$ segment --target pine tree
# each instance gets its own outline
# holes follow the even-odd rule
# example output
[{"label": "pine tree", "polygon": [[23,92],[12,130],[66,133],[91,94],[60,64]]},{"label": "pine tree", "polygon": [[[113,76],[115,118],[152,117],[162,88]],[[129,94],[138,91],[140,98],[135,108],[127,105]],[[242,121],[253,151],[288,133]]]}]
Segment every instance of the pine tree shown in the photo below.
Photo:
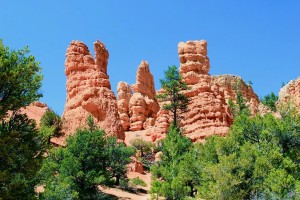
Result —
[{"label": "pine tree", "polygon": [[174,66],[169,66],[167,71],[164,72],[165,76],[165,78],[160,80],[161,85],[162,89],[163,87],[164,93],[157,95],[157,98],[167,102],[167,103],[163,105],[163,109],[171,111],[173,114],[173,122],[176,128],[178,124],[178,115],[182,112],[186,111],[189,102],[189,98],[188,98],[181,92],[188,89],[188,86],[182,80],[182,78],[178,71],[177,67],[173,65]]}]

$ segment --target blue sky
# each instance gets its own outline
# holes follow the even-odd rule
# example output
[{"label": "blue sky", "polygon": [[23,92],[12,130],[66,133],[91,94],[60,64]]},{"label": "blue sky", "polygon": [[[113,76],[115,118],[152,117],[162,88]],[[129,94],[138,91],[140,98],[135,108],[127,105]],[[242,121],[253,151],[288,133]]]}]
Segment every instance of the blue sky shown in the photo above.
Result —
[{"label": "blue sky", "polygon": [[104,42],[110,53],[108,70],[112,87],[115,92],[118,81],[125,81],[131,84],[135,83],[135,75],[137,67],[143,59],[148,61],[155,80],[156,89],[160,89],[159,79],[163,78],[163,71],[167,69],[168,65],[179,65],[177,50],[177,44],[181,41],[204,39],[208,41],[208,53],[211,63],[210,75],[225,74],[233,74],[241,76],[247,83],[250,79],[253,83],[254,91],[261,97],[273,91],[277,94],[283,83],[297,78],[300,74],[300,0],[285,0],[254,0],[250,1],[240,0],[184,0],[142,1],[104,0],[90,1],[68,0],[39,1],[29,0],[24,1],[10,0],[0,0],[0,37],[6,45],[13,49],[19,49],[28,45],[32,53],[41,64],[44,76],[42,91],[44,96],[41,101],[46,103],[58,113],[62,114],[66,98],[64,66],[66,48],[72,40],[81,40],[93,51],[93,41],[99,40]]}]

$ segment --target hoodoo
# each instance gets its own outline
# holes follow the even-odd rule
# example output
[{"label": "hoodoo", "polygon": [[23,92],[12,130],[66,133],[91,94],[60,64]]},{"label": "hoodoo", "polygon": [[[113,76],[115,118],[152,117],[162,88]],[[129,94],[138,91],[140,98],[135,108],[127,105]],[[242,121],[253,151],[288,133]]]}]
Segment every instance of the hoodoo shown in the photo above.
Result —
[{"label": "hoodoo", "polygon": [[181,123],[185,130],[185,134],[194,141],[202,140],[206,137],[212,135],[225,135],[228,131],[231,122],[230,117],[231,114],[225,101],[224,94],[218,85],[212,85],[211,80],[211,76],[209,75],[210,65],[209,59],[207,55],[207,42],[203,40],[197,41],[180,42],[178,45],[178,51],[180,62],[180,73],[190,89],[184,93],[188,96],[191,100],[188,106],[188,111],[183,114]]},{"label": "hoodoo", "polygon": [[79,41],[72,41],[67,50],[65,65],[65,73],[67,77],[67,82],[66,86],[67,90],[67,94],[65,108],[63,115],[63,129],[66,135],[73,134],[77,128],[86,126],[86,118],[90,115],[92,115],[97,125],[101,128],[105,130],[108,135],[114,135],[123,140],[125,139],[124,131],[121,122],[119,118],[116,98],[114,94],[111,90],[111,87],[107,70],[108,60],[109,54],[104,44],[98,41],[94,42],[95,60],[92,56],[87,46],[83,43]]}]

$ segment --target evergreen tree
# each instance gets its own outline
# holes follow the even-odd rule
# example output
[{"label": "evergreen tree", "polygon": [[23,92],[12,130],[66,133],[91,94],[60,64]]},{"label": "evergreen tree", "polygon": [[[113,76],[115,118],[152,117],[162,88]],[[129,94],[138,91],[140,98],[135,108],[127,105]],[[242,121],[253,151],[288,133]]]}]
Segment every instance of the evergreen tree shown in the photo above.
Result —
[{"label": "evergreen tree", "polygon": [[[79,199],[99,199],[99,193],[97,187],[100,184],[108,183],[109,172],[105,169],[108,167],[108,155],[104,148],[106,143],[104,135],[104,131],[98,129],[91,132],[87,129],[80,130],[79,128],[74,136],[68,137],[67,146],[64,150],[63,148],[53,149],[50,153],[49,157],[45,163],[41,175],[45,174],[44,182],[46,184],[45,193],[41,195],[48,198],[52,194],[56,195],[55,193],[60,189],[68,190],[71,196],[78,196]],[[63,194],[63,190],[59,192]]]},{"label": "evergreen tree", "polygon": [[[29,51],[27,47],[21,50],[16,51],[12,51],[2,43],[0,39],[0,121],[0,195],[0,199],[36,199],[34,188],[37,182],[37,173],[41,166],[46,146],[45,141],[47,140],[39,133],[33,120],[29,120],[26,115],[17,114],[18,109],[28,105],[42,96],[39,92],[41,85],[42,76],[40,73],[41,69],[38,63],[32,55],[28,55]],[[9,110],[13,111],[8,118],[6,115]]]},{"label": "evergreen tree", "polygon": [[124,180],[128,177],[126,177],[127,170],[127,166],[131,161],[130,155],[131,156],[135,153],[135,149],[132,147],[127,147],[122,143],[117,143],[117,139],[114,137],[108,137],[106,146],[105,147],[107,152],[109,156],[108,161],[109,159],[108,167],[109,165],[110,178],[115,178],[115,185],[120,185],[120,180]]},{"label": "evergreen tree", "polygon": [[185,159],[186,161],[185,155],[190,149],[192,144],[190,140],[184,136],[181,135],[178,128],[173,124],[169,128],[166,139],[162,141],[162,155],[161,160],[155,165],[151,168],[151,171],[154,179],[152,183],[152,187],[151,191],[157,195],[161,195],[168,199],[180,199],[189,194],[189,188],[188,184],[189,180],[185,180],[179,176],[180,172],[180,166]]},{"label": "evergreen tree", "polygon": [[34,188],[37,183],[37,174],[41,167],[46,146],[44,142],[45,140],[39,133],[33,120],[29,120],[26,115],[14,114],[8,121],[4,120],[0,123],[0,195],[0,199],[18,199],[22,200],[35,199],[35,195]]},{"label": "evergreen tree", "polygon": [[0,119],[6,114],[8,110],[14,111],[20,108],[28,105],[34,101],[39,99],[43,95],[39,91],[41,85],[42,75],[40,74],[41,70],[38,63],[32,55],[28,55],[29,51],[27,46],[21,50],[16,51],[12,50],[12,51],[2,43],[2,40],[0,40],[0,103]]},{"label": "evergreen tree", "polygon": [[165,92],[162,94],[157,95],[157,98],[167,102],[169,102],[163,105],[163,109],[171,111],[173,114],[173,122],[175,126],[177,126],[178,116],[180,113],[186,111],[188,106],[189,98],[188,98],[181,92],[188,89],[187,85],[182,81],[182,78],[178,71],[176,66],[172,65],[174,66],[169,66],[167,71],[163,72],[165,73],[165,78],[160,80],[161,86]]},{"label": "evergreen tree", "polygon": [[48,145],[50,145],[50,141],[51,137],[57,137],[61,135],[62,125],[62,121],[59,115],[52,110],[50,109],[45,112],[40,121],[40,126],[39,130],[40,134],[44,136],[48,141]]},{"label": "evergreen tree", "polygon": [[300,142],[300,117],[290,113],[284,118],[280,119],[276,118],[270,114],[263,116],[250,117],[245,115],[237,116],[232,127],[227,137],[219,137],[215,136],[207,139],[207,142],[203,145],[198,146],[198,159],[197,160],[202,167],[201,184],[197,188],[199,192],[199,197],[207,199],[300,199],[300,176],[299,172],[300,168],[300,152],[299,148]]},{"label": "evergreen tree", "polygon": [[117,142],[116,138],[108,136],[106,136],[105,132],[94,125],[92,117],[87,118],[88,127],[84,129],[78,129],[74,136],[69,136],[66,148],[62,148],[52,149],[49,156],[44,164],[41,172],[42,180],[41,184],[46,184],[45,192],[40,195],[44,199],[63,199],[67,198],[74,199],[103,199],[107,197],[97,190],[98,185],[104,185],[119,184],[121,180],[126,179],[126,166],[130,161],[130,156],[134,154],[134,149]]},{"label": "evergreen tree", "polygon": [[272,91],[272,93],[267,95],[262,98],[264,99],[261,99],[261,102],[268,107],[273,111],[276,112],[276,103],[278,100],[278,96],[276,96]]},{"label": "evergreen tree", "polygon": [[140,138],[136,138],[132,140],[131,139],[130,144],[135,148],[136,148],[137,151],[139,151],[141,157],[144,157],[146,153],[147,154],[151,154],[152,153],[152,149],[156,146],[150,141],[146,141]]},{"label": "evergreen tree", "polygon": [[243,96],[240,88],[241,86],[241,81],[238,81],[235,86],[236,98],[236,103],[233,102],[231,98],[228,102],[229,106],[229,108],[234,117],[235,117],[239,115],[248,115],[248,117],[251,113],[249,108],[246,103],[246,100]]}]

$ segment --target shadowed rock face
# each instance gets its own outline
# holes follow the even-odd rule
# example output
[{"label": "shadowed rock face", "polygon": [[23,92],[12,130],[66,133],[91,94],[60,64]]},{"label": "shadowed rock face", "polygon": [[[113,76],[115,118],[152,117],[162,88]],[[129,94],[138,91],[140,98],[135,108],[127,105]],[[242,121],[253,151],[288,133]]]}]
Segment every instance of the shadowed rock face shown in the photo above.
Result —
[{"label": "shadowed rock face", "polygon": [[279,105],[288,103],[289,102],[293,104],[295,104],[297,110],[300,112],[300,78],[295,79],[297,80],[292,80],[283,87],[280,90],[279,94],[278,103]]},{"label": "shadowed rock face", "polygon": [[114,135],[123,140],[125,136],[119,117],[118,112],[116,98],[111,89],[109,78],[107,74],[107,67],[109,54],[104,44],[98,41],[94,42],[95,60],[92,56],[87,46],[83,43],[79,41],[72,41],[67,50],[65,65],[65,73],[67,77],[67,82],[66,86],[67,90],[67,95],[64,113],[63,114],[63,129],[66,135],[73,134],[78,127],[84,127],[86,123],[86,119],[89,115],[93,116],[97,125],[106,131],[107,135]]}]

